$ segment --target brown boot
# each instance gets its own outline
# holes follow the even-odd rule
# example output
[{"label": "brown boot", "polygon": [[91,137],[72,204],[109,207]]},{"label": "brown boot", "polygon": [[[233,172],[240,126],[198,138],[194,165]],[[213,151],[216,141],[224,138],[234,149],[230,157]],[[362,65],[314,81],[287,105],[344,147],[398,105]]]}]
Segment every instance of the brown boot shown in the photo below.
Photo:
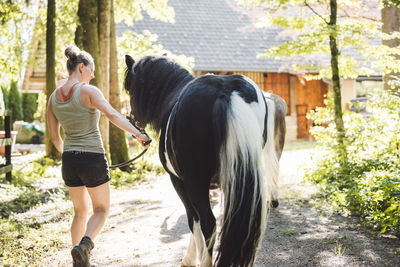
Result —
[{"label": "brown boot", "polygon": [[90,257],[90,253],[93,248],[94,248],[94,244],[90,238],[91,237],[85,236],[84,236],[78,245],[77,245],[71,250],[71,254],[73,259],[73,266],[76,267],[89,267],[91,266],[89,261]]}]

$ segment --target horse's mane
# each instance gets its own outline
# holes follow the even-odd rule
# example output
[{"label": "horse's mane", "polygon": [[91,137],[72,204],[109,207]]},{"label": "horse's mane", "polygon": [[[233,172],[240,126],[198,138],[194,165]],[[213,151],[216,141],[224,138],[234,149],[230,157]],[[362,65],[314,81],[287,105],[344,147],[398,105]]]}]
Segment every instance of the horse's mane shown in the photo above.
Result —
[{"label": "horse's mane", "polygon": [[165,57],[153,56],[146,56],[139,61],[133,66],[127,68],[125,75],[125,89],[130,93],[131,99],[131,108],[137,122],[144,126],[149,123],[158,133],[168,118],[170,112],[177,100],[181,91],[188,82],[195,78],[185,69],[170,59]]}]

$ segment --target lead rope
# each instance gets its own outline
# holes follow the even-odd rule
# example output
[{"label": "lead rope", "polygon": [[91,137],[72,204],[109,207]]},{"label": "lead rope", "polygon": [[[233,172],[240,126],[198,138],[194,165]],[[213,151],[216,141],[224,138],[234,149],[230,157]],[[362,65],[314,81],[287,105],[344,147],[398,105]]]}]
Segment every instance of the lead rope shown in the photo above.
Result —
[{"label": "lead rope", "polygon": [[[110,169],[114,169],[123,167],[128,165],[138,159],[142,156],[147,152],[148,148],[146,148],[138,155],[132,159],[129,160],[118,164],[116,164],[109,166]],[[134,120],[131,116],[127,117],[125,117],[129,120],[132,125],[144,135],[145,135],[150,138],[145,129],[141,128],[137,126]],[[145,142],[144,141],[144,145],[147,145],[151,143],[152,142],[151,138],[149,141]],[[132,135],[133,136],[136,140],[136,137]]]}]

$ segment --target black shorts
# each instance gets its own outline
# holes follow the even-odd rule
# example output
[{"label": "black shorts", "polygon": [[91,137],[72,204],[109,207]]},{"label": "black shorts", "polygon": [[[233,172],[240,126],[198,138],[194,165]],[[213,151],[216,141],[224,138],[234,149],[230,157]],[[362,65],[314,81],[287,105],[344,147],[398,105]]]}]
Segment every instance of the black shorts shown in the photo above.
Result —
[{"label": "black shorts", "polygon": [[67,151],[62,153],[62,176],[66,185],[70,187],[86,186],[87,187],[95,187],[110,181],[109,169],[107,160],[105,154],[101,153],[84,152],[72,151]]}]

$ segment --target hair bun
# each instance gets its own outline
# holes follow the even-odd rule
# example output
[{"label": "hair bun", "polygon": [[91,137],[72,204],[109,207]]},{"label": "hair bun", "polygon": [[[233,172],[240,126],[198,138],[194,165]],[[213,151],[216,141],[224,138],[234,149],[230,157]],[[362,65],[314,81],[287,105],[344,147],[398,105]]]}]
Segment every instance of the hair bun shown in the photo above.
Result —
[{"label": "hair bun", "polygon": [[69,59],[73,60],[73,62],[75,58],[76,60],[76,58],[81,52],[79,48],[73,45],[68,46],[65,50],[65,56]]}]

